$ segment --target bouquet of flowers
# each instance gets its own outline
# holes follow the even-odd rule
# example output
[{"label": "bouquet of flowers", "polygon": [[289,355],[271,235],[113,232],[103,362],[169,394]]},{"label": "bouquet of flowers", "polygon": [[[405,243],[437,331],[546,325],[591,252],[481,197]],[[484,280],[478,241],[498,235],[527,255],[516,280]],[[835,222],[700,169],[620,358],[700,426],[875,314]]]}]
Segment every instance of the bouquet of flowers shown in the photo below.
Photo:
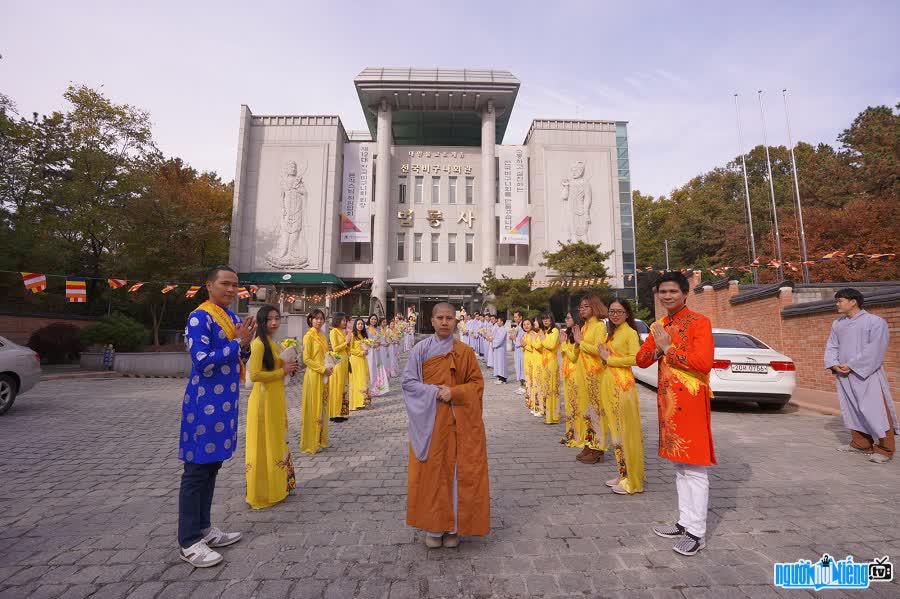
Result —
[{"label": "bouquet of flowers", "polygon": [[[299,362],[300,356],[300,350],[298,341],[294,338],[285,338],[280,344],[281,350],[280,357],[283,362],[295,361]],[[286,388],[291,385],[300,384],[299,377],[294,376],[298,373],[296,373],[284,377],[284,384]]]},{"label": "bouquet of flowers", "polygon": [[[340,362],[342,360],[341,356],[337,353],[330,351],[325,354],[325,366],[326,370],[330,368],[333,370]],[[324,378],[324,382],[327,386],[330,376],[331,375],[326,375]]]}]

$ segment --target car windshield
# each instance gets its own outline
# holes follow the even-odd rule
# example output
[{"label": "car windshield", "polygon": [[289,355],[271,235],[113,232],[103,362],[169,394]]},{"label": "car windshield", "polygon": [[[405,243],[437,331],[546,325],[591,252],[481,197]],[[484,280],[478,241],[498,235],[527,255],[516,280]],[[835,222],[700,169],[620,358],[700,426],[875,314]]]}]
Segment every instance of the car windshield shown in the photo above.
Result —
[{"label": "car windshield", "polygon": [[649,326],[641,320],[634,320],[637,327],[637,332],[642,335],[649,334]]},{"label": "car windshield", "polygon": [[714,333],[714,346],[717,348],[757,349],[770,349],[765,344],[751,336],[746,334],[724,333]]}]

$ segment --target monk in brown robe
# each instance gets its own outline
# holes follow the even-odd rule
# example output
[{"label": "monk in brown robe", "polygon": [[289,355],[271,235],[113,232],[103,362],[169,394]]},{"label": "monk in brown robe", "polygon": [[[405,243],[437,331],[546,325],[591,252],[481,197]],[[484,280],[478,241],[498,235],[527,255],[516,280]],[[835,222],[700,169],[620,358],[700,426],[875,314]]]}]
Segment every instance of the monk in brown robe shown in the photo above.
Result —
[{"label": "monk in brown robe", "polygon": [[435,306],[432,312],[432,324],[436,334],[418,343],[411,352],[402,377],[403,396],[409,419],[409,434],[410,444],[408,478],[407,524],[425,531],[425,545],[431,548],[459,546],[459,535],[488,535],[490,526],[490,501],[485,430],[482,418],[483,380],[476,356],[471,348],[454,338],[456,323],[454,306],[443,303]]}]

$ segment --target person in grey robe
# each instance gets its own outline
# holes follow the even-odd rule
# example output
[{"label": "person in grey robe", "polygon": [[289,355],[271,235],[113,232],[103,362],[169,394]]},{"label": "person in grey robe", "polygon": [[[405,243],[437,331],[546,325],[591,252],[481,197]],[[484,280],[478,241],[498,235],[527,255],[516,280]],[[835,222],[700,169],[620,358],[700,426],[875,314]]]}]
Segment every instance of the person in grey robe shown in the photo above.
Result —
[{"label": "person in grey robe", "polygon": [[522,325],[522,318],[521,313],[515,311],[514,316],[516,320],[515,335],[513,340],[514,352],[514,361],[516,377],[519,387],[516,392],[517,394],[524,395],[525,391],[524,360],[524,354],[523,343],[525,335]]},{"label": "person in grey robe", "polygon": [[494,375],[496,378],[495,384],[504,384],[507,382],[508,374],[506,351],[507,338],[508,334],[505,324],[505,318],[499,315],[493,332],[492,351],[492,356],[494,363]]},{"label": "person in grey robe", "polygon": [[889,341],[889,329],[885,320],[864,310],[864,297],[857,289],[840,289],[835,295],[837,308],[841,316],[834,323],[825,349],[824,366],[834,373],[844,424],[851,434],[850,444],[838,446],[837,450],[868,454],[870,462],[885,463],[891,459],[895,450],[895,434],[900,434],[900,428],[883,364]]}]

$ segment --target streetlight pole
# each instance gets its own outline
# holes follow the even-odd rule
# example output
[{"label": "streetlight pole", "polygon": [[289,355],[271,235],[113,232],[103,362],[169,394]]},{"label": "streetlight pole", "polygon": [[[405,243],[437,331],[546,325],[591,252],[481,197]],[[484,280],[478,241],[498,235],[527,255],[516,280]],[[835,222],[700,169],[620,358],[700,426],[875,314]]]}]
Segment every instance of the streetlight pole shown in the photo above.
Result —
[{"label": "streetlight pole", "polygon": [[668,240],[666,238],[664,241],[665,254],[666,264],[666,272],[670,271],[669,254],[668,244]]},{"label": "streetlight pole", "polygon": [[766,124],[762,100],[762,90],[758,90],[758,96],[764,141],[770,190],[772,209],[776,258],[779,264],[777,268],[780,280],[784,280],[784,273],[782,261],[781,241],[777,213],[774,188],[774,182],[772,173],[769,149],[767,142]]},{"label": "streetlight pole", "polygon": [[[750,262],[752,263],[756,258],[756,248],[755,237],[753,228],[747,169],[742,140],[742,130],[738,102],[738,94],[734,94],[735,101],[736,117],[739,147],[739,154],[741,158],[743,175],[748,223],[748,227],[751,250]],[[758,283],[758,271],[756,267],[751,267],[753,282]]]},{"label": "streetlight pole", "polygon": [[791,132],[788,106],[786,96],[786,89],[782,89],[784,103],[787,132],[791,158],[797,213],[799,221],[801,249],[801,256],[803,272],[803,283],[809,283],[809,272],[805,231],[802,208],[800,197],[798,176],[794,149]]}]

